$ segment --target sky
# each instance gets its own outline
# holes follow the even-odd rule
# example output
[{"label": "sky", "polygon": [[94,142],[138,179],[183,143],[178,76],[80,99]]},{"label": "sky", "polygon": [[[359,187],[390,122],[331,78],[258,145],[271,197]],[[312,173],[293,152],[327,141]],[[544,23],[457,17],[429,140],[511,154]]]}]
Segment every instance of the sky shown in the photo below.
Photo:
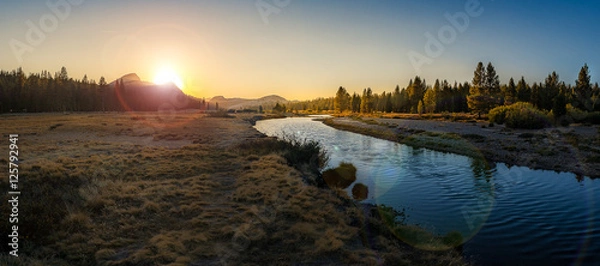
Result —
[{"label": "sky", "polygon": [[109,82],[129,73],[137,73],[142,80],[153,81],[164,68],[177,73],[187,94],[209,98],[215,96],[254,98],[276,94],[291,100],[302,100],[333,96],[340,85],[352,93],[369,87],[378,93],[406,86],[418,74],[431,85],[436,79],[462,82],[471,81],[477,62],[492,62],[503,84],[511,77],[518,79],[522,76],[530,83],[543,81],[552,71],[556,71],[563,82],[573,84],[582,66],[588,64],[593,83],[600,81],[600,15],[600,1],[553,1],[451,0],[447,1],[387,0],[177,0],[164,1],[120,0],[5,0],[0,3],[0,70],[13,70],[21,66],[26,73],[57,72],[64,65],[72,78],[80,79],[85,75],[97,81],[103,76]]}]

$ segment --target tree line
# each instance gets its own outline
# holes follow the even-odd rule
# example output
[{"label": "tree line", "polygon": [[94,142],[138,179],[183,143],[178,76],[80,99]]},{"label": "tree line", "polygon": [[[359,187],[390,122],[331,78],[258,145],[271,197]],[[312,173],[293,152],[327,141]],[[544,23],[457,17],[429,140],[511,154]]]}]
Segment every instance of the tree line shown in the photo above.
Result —
[{"label": "tree line", "polygon": [[[150,110],[157,111],[157,108],[150,109],[147,103],[136,103],[134,99],[140,95],[127,95],[122,82],[117,81],[115,86],[109,86],[104,77],[100,77],[98,82],[85,76],[81,79],[74,79],[68,76],[66,68],[62,67],[60,71],[53,74],[48,71],[26,75],[21,68],[11,71],[0,71],[0,113],[15,112],[56,112],[79,111],[109,111]],[[206,102],[199,99],[190,98],[189,104],[185,108],[207,108]],[[123,95],[129,96],[129,106],[123,103]]]},{"label": "tree line", "polygon": [[499,77],[492,63],[484,64],[479,62],[474,73],[472,82],[456,83],[451,84],[446,80],[435,80],[433,86],[427,84],[425,80],[418,76],[410,80],[408,86],[401,89],[397,86],[392,92],[373,93],[372,88],[365,88],[360,95],[355,92],[351,95],[344,87],[340,86],[334,97],[296,103],[292,106],[298,110],[334,110],[338,112],[367,113],[381,112],[386,113],[414,113],[473,112],[479,114],[486,114],[493,108],[518,102],[528,102],[538,109],[553,113],[556,118],[565,114],[568,105],[586,112],[600,111],[600,89],[597,82],[592,85],[587,63],[582,67],[574,86],[561,81],[557,73],[553,72],[542,82],[535,82],[531,85],[522,77],[516,82],[512,77],[507,84],[500,84]]}]

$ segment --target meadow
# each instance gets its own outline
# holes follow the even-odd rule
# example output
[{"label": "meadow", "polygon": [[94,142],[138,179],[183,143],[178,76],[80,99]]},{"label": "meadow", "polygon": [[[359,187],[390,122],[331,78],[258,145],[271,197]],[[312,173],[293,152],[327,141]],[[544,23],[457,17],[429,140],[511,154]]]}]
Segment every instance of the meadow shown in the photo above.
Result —
[{"label": "meadow", "polygon": [[[456,236],[439,237],[430,235],[421,229],[402,225],[400,212],[383,206],[368,206],[354,200],[343,190],[322,186],[319,153],[309,156],[296,156],[306,151],[301,143],[291,143],[264,136],[251,127],[252,116],[221,116],[196,113],[95,113],[2,115],[0,119],[4,147],[9,134],[19,134],[19,183],[21,191],[19,221],[19,259],[8,255],[7,246],[3,244],[0,264],[7,265],[263,265],[267,263],[273,265],[461,265],[466,264],[453,244]],[[414,239],[411,246],[399,240],[398,234]],[[8,191],[8,178],[2,178],[0,185],[3,191]],[[10,213],[8,205],[2,203],[2,213]],[[8,160],[0,158],[5,174]],[[0,222],[2,228],[8,228],[8,218]],[[8,194],[2,194],[2,202],[8,202]]]}]

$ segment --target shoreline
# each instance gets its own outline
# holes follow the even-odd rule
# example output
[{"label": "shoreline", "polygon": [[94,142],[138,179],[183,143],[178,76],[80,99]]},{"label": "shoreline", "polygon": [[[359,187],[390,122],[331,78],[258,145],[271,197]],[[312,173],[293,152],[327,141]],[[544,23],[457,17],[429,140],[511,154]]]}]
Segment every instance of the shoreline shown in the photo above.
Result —
[{"label": "shoreline", "polygon": [[382,118],[363,118],[335,117],[323,120],[324,124],[334,128],[396,142],[418,148],[425,148],[437,151],[453,153],[468,156],[474,158],[484,158],[492,163],[504,163],[510,166],[524,166],[532,169],[574,173],[578,178],[585,176],[592,178],[600,178],[600,149],[595,148],[600,141],[598,137],[599,128],[595,126],[576,126],[530,130],[511,129],[500,125],[491,126],[487,123],[477,122],[457,122],[430,120],[417,120]]}]

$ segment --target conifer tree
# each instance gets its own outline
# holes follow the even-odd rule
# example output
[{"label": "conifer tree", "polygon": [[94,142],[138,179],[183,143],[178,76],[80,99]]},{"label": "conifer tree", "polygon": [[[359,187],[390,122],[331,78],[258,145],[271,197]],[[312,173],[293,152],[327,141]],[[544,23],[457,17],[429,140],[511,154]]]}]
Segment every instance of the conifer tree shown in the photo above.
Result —
[{"label": "conifer tree", "polygon": [[509,105],[514,103],[517,102],[517,87],[515,83],[513,78],[511,77],[509,81],[509,82],[505,88],[504,95],[504,103],[505,105]]},{"label": "conifer tree", "polygon": [[345,111],[349,109],[351,99],[349,94],[346,90],[345,88],[340,86],[336,94],[334,101],[334,105],[335,111],[340,113]]},{"label": "conifer tree", "polygon": [[567,88],[564,82],[559,85],[559,90],[558,95],[554,98],[553,103],[552,112],[556,118],[560,117],[566,114],[567,112],[566,106],[567,102],[566,95]]},{"label": "conifer tree", "polygon": [[592,96],[591,78],[589,74],[589,70],[587,64],[584,64],[579,73],[574,89],[574,106],[580,109],[589,111],[593,111]]},{"label": "conifer tree", "polygon": [[491,109],[499,105],[500,89],[499,78],[492,64],[488,62],[487,68],[484,68],[483,63],[479,62],[474,73],[474,78],[473,78],[470,90],[470,95],[467,99],[469,108],[473,111],[477,112],[480,118],[482,113],[486,113]]},{"label": "conifer tree", "polygon": [[531,98],[531,89],[522,76],[517,85],[516,90],[517,97],[517,101],[522,102],[530,102]]}]

